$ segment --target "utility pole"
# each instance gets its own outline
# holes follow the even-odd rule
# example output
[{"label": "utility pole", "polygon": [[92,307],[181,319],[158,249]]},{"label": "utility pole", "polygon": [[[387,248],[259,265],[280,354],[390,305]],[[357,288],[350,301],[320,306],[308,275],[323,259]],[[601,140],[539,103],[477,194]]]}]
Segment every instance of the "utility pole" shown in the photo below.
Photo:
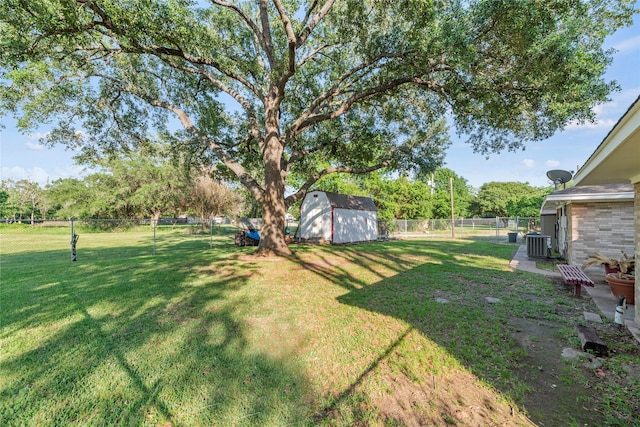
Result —
[{"label": "utility pole", "polygon": [[450,190],[451,210],[451,227],[452,225],[451,231],[451,235],[452,239],[455,239],[455,221],[454,206],[453,185],[453,179],[454,178],[450,177]]}]

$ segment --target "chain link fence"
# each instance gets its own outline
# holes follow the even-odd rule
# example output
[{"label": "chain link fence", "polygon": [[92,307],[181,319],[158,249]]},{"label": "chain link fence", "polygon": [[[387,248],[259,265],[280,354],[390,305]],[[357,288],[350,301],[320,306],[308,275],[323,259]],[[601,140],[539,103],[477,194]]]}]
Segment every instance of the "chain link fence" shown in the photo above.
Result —
[{"label": "chain link fence", "polygon": [[[156,221],[151,219],[129,220],[99,219],[37,221],[33,223],[0,223],[0,257],[4,263],[14,254],[37,251],[39,257],[67,257],[71,260],[132,257],[150,256],[158,254],[168,254],[177,256],[194,251],[233,247],[237,230],[247,227],[243,223],[232,221],[226,218],[216,218],[204,221],[197,218],[163,218]],[[523,236],[528,233],[540,231],[540,218],[476,218],[449,220],[442,219],[379,221],[379,238],[441,238],[479,236],[505,240]],[[298,222],[288,221],[286,225],[293,237]],[[259,231],[261,224],[261,219],[248,219]]]},{"label": "chain link fence", "polygon": [[540,231],[540,217],[496,217],[494,218],[459,218],[454,220],[448,219],[410,220],[379,221],[379,234],[384,237],[399,238],[444,237],[457,237],[480,236],[493,237],[498,240],[522,237],[527,234]]},{"label": "chain link fence", "polygon": [[215,246],[233,245],[233,235],[237,227],[226,219],[218,219],[204,220],[187,218],[167,219],[163,218],[159,220],[145,219],[109,219],[53,220],[37,221],[33,223],[0,223],[0,253],[6,262],[8,255],[34,251],[40,251],[42,256],[59,256],[66,252],[72,261],[90,257],[126,258],[162,254],[177,254],[190,251],[211,249]]}]

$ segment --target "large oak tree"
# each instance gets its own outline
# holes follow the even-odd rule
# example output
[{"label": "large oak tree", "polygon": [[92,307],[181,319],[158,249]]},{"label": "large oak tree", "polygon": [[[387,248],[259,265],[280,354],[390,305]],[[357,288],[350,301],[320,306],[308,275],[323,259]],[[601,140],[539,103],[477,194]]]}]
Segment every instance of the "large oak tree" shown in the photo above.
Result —
[{"label": "large oak tree", "polygon": [[[245,185],[262,208],[264,223],[259,253],[288,254],[283,227],[287,207],[298,201],[319,178],[333,172],[363,173],[383,167],[433,169],[441,160],[446,138],[445,120],[450,120],[476,150],[484,153],[521,147],[525,142],[547,138],[572,120],[593,120],[592,106],[604,102],[614,85],[602,79],[612,54],[601,49],[604,37],[629,21],[634,1],[592,0],[237,0],[0,0],[0,110],[16,112],[25,131],[43,123],[56,124],[47,141],[92,150],[134,149],[152,127],[163,133],[173,132],[176,150],[188,151],[196,158],[223,166]],[[285,190],[290,174],[306,178],[287,196]]]}]

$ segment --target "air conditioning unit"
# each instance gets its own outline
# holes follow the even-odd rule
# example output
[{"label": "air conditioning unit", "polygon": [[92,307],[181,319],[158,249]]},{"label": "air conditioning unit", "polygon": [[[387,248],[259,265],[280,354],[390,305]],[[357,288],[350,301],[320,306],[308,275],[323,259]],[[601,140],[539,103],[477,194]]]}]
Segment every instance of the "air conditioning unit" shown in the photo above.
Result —
[{"label": "air conditioning unit", "polygon": [[530,234],[526,236],[527,244],[527,256],[530,258],[546,258],[550,255],[551,251],[551,236],[545,235],[540,235]]}]

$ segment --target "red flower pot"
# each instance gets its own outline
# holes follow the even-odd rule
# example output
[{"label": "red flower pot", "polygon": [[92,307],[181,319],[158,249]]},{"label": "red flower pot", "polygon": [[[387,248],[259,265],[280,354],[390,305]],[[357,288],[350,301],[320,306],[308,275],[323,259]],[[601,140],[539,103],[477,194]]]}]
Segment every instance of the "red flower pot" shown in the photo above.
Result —
[{"label": "red flower pot", "polygon": [[620,275],[614,273],[605,275],[605,280],[607,281],[614,296],[614,297],[625,296],[627,304],[635,304],[634,293],[635,295],[635,277],[630,275]]}]

